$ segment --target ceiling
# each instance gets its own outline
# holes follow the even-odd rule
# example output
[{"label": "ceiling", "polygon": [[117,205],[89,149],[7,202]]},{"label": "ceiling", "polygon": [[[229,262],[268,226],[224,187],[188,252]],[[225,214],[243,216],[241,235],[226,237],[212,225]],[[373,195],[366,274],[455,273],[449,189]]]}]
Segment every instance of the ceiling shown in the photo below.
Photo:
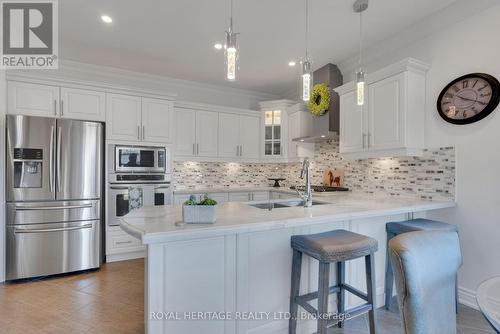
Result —
[{"label": "ceiling", "polygon": [[[305,0],[234,0],[235,31],[240,32],[240,71],[238,81],[231,83],[224,81],[223,52],[215,50],[213,46],[216,41],[223,41],[228,23],[229,9],[229,0],[69,0],[59,1],[60,48],[61,58],[66,59],[195,81],[229,86],[279,95],[298,85],[298,67],[292,68],[288,67],[289,60],[298,58],[304,54],[304,14]],[[330,62],[335,63],[345,60],[357,52],[359,31],[358,15],[352,12],[352,0],[310,0],[310,50],[315,68]],[[365,45],[371,45],[390,37],[452,3],[456,0],[372,0],[364,17],[365,35]],[[99,20],[102,14],[109,14],[115,21],[108,25]]]}]

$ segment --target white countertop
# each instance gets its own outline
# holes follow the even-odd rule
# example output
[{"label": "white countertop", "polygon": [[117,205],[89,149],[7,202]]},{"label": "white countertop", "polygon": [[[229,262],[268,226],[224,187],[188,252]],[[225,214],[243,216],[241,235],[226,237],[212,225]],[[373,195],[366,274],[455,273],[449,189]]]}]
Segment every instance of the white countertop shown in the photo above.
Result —
[{"label": "white countertop", "polygon": [[[416,199],[388,197],[380,197],[347,193],[323,193],[312,196],[314,200],[326,202],[331,204],[316,205],[310,208],[299,207],[281,208],[276,208],[270,211],[253,207],[247,203],[265,203],[269,202],[230,202],[217,205],[217,221],[213,224],[182,224],[182,205],[159,207],[144,207],[133,211],[122,218],[121,228],[128,233],[142,240],[143,244],[159,243],[171,241],[257,231],[337,221],[342,221],[405,213],[426,211],[447,208],[455,206],[454,202],[431,201]],[[275,200],[272,202],[282,202],[287,200]]]}]

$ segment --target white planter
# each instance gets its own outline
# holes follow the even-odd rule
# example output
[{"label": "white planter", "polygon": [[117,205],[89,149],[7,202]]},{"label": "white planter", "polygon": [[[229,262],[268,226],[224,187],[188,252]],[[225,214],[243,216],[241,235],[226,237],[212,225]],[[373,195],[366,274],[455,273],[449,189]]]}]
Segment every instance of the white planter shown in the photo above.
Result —
[{"label": "white planter", "polygon": [[183,223],[197,223],[201,224],[206,223],[214,223],[216,220],[216,211],[217,205],[213,206],[205,205],[183,205],[182,209]]}]

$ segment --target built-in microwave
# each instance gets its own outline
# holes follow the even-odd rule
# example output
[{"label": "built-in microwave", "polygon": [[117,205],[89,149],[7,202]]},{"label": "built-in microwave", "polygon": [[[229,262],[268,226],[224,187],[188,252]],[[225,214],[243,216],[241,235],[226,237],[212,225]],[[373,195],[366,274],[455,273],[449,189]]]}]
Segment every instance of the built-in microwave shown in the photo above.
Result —
[{"label": "built-in microwave", "polygon": [[127,146],[116,145],[114,147],[114,171],[122,173],[168,173],[168,156],[167,158],[168,150],[164,147]]}]

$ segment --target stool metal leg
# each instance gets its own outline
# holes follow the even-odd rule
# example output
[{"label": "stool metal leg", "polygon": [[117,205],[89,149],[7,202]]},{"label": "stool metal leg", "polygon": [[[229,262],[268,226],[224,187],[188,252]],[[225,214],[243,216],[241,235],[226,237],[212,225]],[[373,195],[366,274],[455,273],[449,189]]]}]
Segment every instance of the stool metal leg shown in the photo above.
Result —
[{"label": "stool metal leg", "polygon": [[390,311],[391,300],[392,302],[393,290],[394,277],[393,273],[392,266],[389,254],[389,242],[394,236],[395,238],[395,234],[387,232],[387,242],[386,259],[386,263],[385,286],[385,308]]},{"label": "stool metal leg", "polygon": [[[345,290],[342,285],[345,283],[345,262],[338,262],[337,265],[337,282],[336,284],[340,286],[340,290],[337,294],[337,307],[338,315],[342,314],[344,312],[345,302]],[[339,322],[337,327],[342,328],[343,326],[343,322]]]},{"label": "stool metal leg", "polygon": [[365,257],[366,278],[368,303],[372,305],[372,310],[368,311],[369,320],[370,334],[377,334],[376,327],[375,317],[376,301],[376,297],[375,299],[376,294],[375,273],[375,265],[374,261],[375,261],[374,255],[373,253]]},{"label": "stool metal leg", "polygon": [[325,262],[319,262],[319,270],[318,293],[318,311],[317,330],[317,334],[327,334],[327,327],[328,319],[326,316],[328,313],[329,282],[330,264]]},{"label": "stool metal leg", "polygon": [[295,301],[295,297],[299,296],[300,286],[300,281],[302,261],[302,252],[295,249],[293,249],[292,271],[291,280],[290,306],[289,332],[289,334],[295,334],[296,332],[297,321],[298,309],[298,305]]}]

